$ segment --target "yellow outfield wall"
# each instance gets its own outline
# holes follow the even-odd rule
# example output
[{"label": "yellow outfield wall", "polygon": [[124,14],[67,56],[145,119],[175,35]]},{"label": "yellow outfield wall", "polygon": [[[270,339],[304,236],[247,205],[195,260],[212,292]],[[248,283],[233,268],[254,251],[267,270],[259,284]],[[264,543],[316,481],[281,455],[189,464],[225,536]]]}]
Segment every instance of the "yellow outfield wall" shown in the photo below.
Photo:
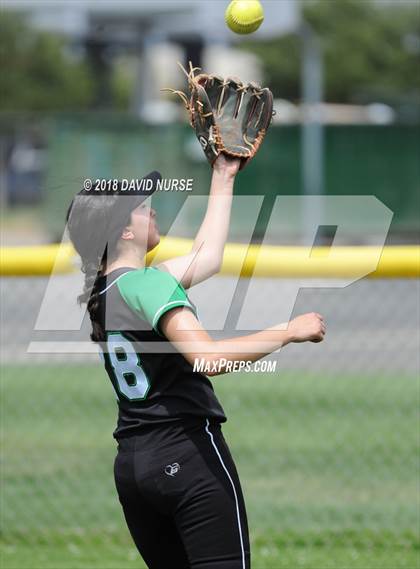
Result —
[{"label": "yellow outfield wall", "polygon": [[[274,246],[247,245],[236,243],[228,243],[225,248],[224,259],[221,274],[264,277],[325,277],[338,278],[368,276],[372,278],[420,277],[420,246],[388,246],[383,248],[372,246],[344,246],[324,247]],[[80,260],[70,243],[50,245],[21,247],[5,247],[0,249],[0,276],[49,276],[54,269],[54,274],[65,274],[79,270]],[[163,238],[158,247],[148,254],[146,260],[147,264],[160,262],[190,252],[192,245],[191,239]]]}]

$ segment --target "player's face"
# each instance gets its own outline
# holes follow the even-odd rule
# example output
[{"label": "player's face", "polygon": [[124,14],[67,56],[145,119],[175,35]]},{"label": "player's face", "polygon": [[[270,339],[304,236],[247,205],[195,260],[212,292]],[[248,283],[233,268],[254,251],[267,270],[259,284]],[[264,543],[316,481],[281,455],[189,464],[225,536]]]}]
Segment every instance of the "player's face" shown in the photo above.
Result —
[{"label": "player's face", "polygon": [[134,237],[134,241],[143,247],[145,242],[147,243],[147,251],[153,249],[160,241],[160,236],[158,227],[156,221],[156,212],[150,206],[149,200],[142,204],[132,211],[131,216],[131,222],[130,229]]}]

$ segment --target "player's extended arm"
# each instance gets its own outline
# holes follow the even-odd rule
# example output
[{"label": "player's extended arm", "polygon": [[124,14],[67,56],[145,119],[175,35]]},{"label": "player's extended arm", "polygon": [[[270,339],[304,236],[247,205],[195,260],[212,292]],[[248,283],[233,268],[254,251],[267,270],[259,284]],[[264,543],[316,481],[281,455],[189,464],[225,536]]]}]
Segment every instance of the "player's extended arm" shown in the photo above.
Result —
[{"label": "player's extended arm", "polygon": [[233,189],[235,177],[240,165],[240,159],[230,159],[221,154],[216,161],[214,165],[209,197],[205,217],[196,236],[190,253],[161,263],[157,267],[169,271],[186,289],[202,281],[219,272],[223,261],[223,254],[229,229]]},{"label": "player's extended arm", "polygon": [[211,376],[225,373],[228,362],[242,361],[247,362],[254,362],[284,346],[291,342],[321,342],[324,338],[326,330],[323,318],[319,313],[308,313],[297,317],[286,324],[281,324],[249,335],[220,340],[213,340],[191,311],[180,308],[176,308],[163,315],[160,321],[160,327],[165,336],[184,356],[190,364],[194,365],[195,360],[203,360],[205,364],[210,364],[209,368],[214,370],[206,374]]}]

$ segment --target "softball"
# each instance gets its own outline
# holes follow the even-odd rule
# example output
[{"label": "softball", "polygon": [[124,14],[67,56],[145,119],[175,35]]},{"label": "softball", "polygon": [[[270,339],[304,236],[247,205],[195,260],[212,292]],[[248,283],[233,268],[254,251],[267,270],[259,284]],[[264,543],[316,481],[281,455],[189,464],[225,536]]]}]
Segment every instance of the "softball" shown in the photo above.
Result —
[{"label": "softball", "polygon": [[225,19],[228,26],[233,32],[240,34],[249,34],[255,32],[260,26],[264,19],[264,12],[261,3],[257,0],[233,0],[228,6],[225,13]]}]

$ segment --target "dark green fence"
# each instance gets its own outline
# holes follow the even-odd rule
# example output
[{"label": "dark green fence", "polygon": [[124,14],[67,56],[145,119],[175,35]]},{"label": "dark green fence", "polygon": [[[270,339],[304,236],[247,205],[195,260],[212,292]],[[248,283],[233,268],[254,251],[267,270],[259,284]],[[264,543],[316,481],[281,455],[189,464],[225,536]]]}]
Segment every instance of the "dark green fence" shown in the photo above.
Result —
[{"label": "dark green fence", "polygon": [[[147,126],[126,115],[89,115],[51,118],[47,123],[48,169],[45,181],[45,221],[53,236],[61,235],[66,206],[85,178],[127,178],[138,177],[153,169],[159,169],[165,178],[194,178],[194,194],[207,194],[210,180],[210,170],[206,162],[201,159],[201,151],[188,125],[182,124],[158,126]],[[420,227],[420,126],[392,125],[388,126],[329,126],[325,128],[325,193],[331,195],[374,195],[395,213],[391,229],[394,233],[419,231]],[[302,188],[301,137],[300,126],[271,127],[257,158],[239,175],[235,191],[239,194],[260,194],[266,196],[263,214],[259,219],[258,229],[261,234],[275,195],[301,194]],[[186,195],[178,192],[163,193],[156,198],[161,227],[165,232]]]}]

